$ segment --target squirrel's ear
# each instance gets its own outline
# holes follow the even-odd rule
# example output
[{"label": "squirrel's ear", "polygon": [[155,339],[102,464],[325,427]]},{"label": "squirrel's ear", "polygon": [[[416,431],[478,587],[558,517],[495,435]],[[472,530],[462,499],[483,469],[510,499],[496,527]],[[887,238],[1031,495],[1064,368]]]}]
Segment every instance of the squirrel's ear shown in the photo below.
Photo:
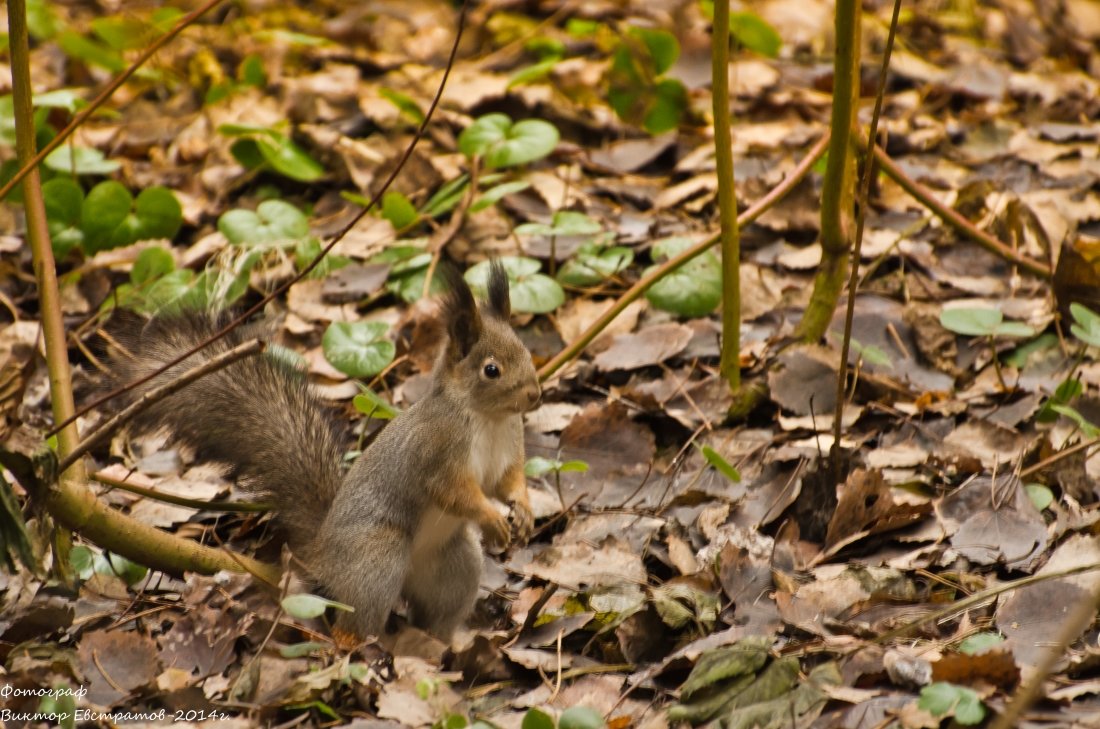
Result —
[{"label": "squirrel's ear", "polygon": [[509,284],[507,274],[499,259],[494,259],[490,265],[490,272],[488,282],[489,308],[492,313],[499,318],[507,321],[510,315],[510,303]]},{"label": "squirrel's ear", "polygon": [[440,266],[439,270],[446,282],[449,290],[443,300],[443,316],[450,339],[448,346],[459,359],[464,358],[478,341],[481,333],[481,322],[473,295],[467,283],[455,267],[445,264]]}]

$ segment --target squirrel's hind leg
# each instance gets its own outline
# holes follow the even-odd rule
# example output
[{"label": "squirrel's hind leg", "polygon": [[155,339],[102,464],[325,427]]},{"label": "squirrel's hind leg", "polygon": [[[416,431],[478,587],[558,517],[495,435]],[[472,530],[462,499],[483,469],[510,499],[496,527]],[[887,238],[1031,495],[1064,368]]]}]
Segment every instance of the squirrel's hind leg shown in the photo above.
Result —
[{"label": "squirrel's hind leg", "polygon": [[382,635],[391,612],[400,600],[401,590],[409,571],[409,556],[412,542],[404,532],[397,528],[380,526],[355,532],[342,531],[341,536],[333,538],[331,532],[322,535],[323,546],[317,553],[329,556],[323,563],[311,565],[313,574],[332,598],[356,608],[354,612],[338,611],[336,627],[341,630],[353,632],[363,638]]},{"label": "squirrel's hind leg", "polygon": [[475,604],[482,571],[483,556],[480,541],[470,527],[466,526],[456,532],[450,540],[441,546],[435,558],[411,570],[404,586],[404,595],[408,602],[410,622],[443,640],[449,640],[455,630],[463,624],[472,611]]}]

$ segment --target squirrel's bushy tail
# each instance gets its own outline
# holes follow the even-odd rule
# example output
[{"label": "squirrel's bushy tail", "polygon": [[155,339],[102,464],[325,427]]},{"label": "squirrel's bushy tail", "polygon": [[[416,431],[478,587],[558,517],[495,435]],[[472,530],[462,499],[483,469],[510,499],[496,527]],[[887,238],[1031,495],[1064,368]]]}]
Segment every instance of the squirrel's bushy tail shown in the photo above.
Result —
[{"label": "squirrel's bushy tail", "polygon": [[[243,487],[277,507],[276,520],[296,552],[306,547],[317,532],[341,484],[343,450],[335,422],[325,405],[310,390],[305,375],[269,352],[240,360],[200,379],[147,409],[134,425],[145,431],[167,426],[176,440],[194,448],[199,458],[229,465]],[[208,338],[230,321],[229,315],[194,312],[166,315],[148,319],[117,311],[108,330],[128,352],[112,353],[118,384],[128,384],[144,376]],[[132,399],[206,360],[265,333],[255,326],[236,330],[131,392]],[[280,519],[281,514],[294,514],[293,519]]]}]

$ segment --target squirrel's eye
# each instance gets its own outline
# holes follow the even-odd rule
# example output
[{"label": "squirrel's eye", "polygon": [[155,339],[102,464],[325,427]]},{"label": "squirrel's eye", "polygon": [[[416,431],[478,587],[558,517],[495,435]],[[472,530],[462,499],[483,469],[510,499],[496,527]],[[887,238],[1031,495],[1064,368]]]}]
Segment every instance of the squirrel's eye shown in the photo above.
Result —
[{"label": "squirrel's eye", "polygon": [[497,379],[500,375],[500,370],[498,366],[494,363],[490,362],[485,365],[483,370],[486,377],[490,379]]}]

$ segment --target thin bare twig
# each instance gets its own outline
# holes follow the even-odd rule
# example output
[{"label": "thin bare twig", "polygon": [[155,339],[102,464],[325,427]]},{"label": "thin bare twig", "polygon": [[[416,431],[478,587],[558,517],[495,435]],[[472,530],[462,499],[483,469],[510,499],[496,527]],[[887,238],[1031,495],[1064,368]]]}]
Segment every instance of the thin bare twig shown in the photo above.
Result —
[{"label": "thin bare twig", "polygon": [[[868,204],[874,157],[866,153],[859,188],[855,235],[850,258],[850,268],[844,330],[838,367],[833,432],[834,441],[831,456],[834,479],[840,480],[841,441],[848,359],[853,326],[855,302],[859,278],[859,265]],[[868,147],[874,145],[878,130],[888,74],[890,60],[900,13],[901,0],[895,0],[881,67],[880,75],[868,137]]]},{"label": "thin bare twig", "polygon": [[206,501],[198,500],[161,492],[124,481],[99,472],[91,475],[92,479],[105,485],[152,499],[184,507],[203,511],[251,513],[256,512],[266,512],[274,509],[273,505],[256,502]]}]

